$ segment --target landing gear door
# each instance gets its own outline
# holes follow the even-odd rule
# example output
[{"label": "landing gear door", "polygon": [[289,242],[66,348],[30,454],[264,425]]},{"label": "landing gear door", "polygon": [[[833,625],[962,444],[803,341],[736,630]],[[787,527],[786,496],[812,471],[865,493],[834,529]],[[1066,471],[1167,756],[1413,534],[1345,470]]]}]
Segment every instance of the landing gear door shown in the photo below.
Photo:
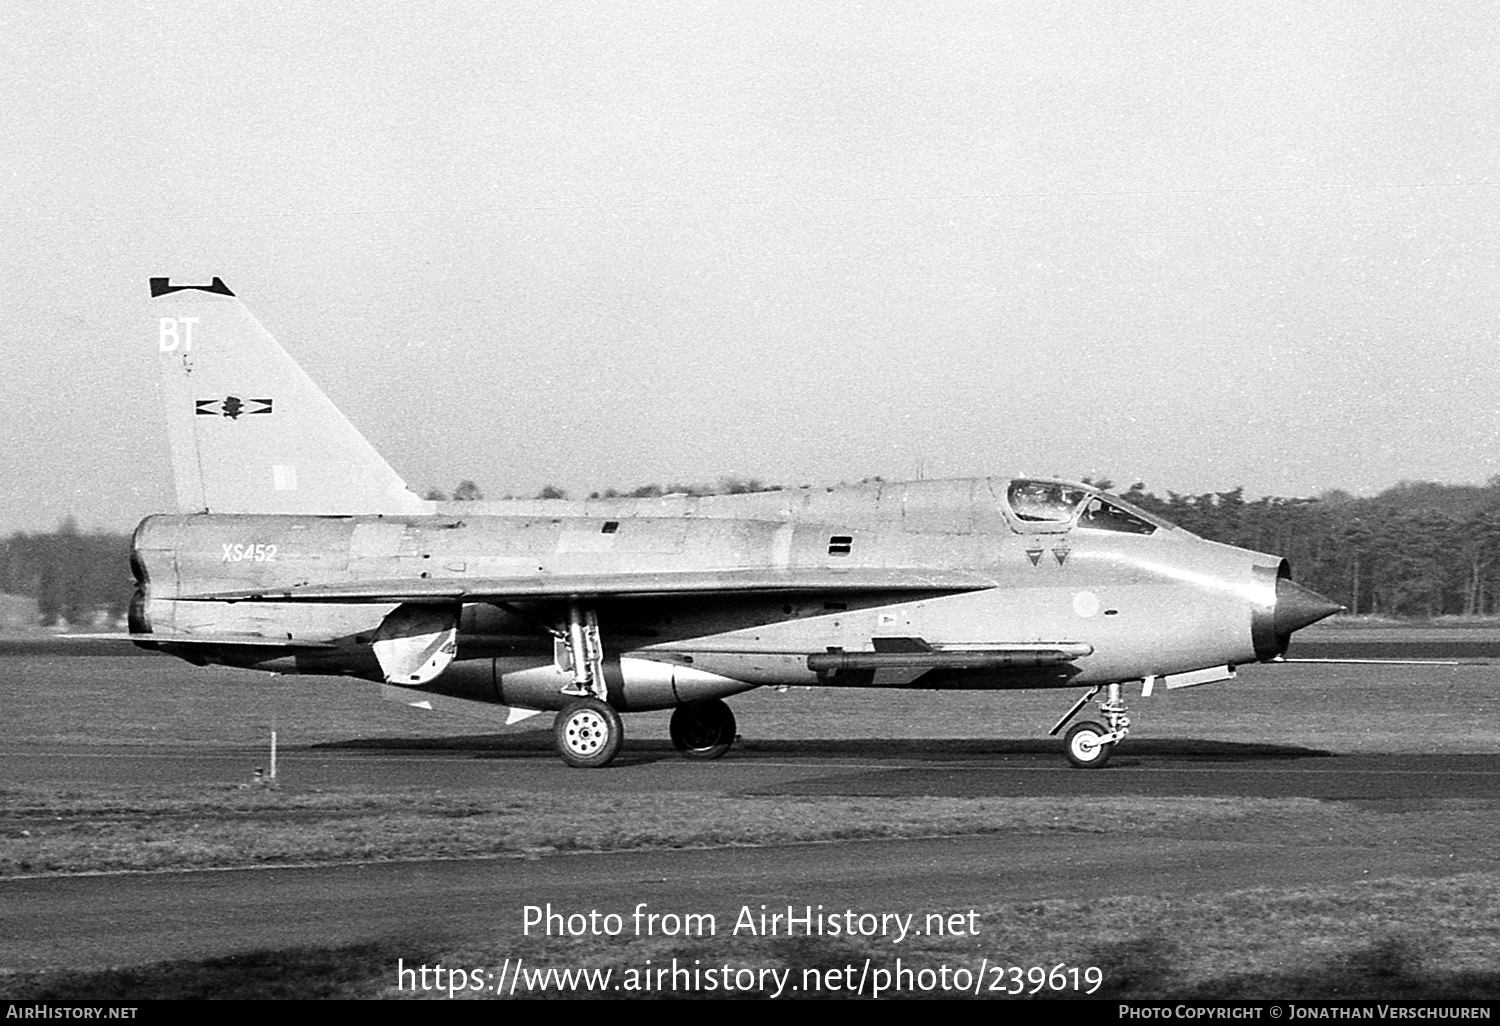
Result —
[{"label": "landing gear door", "polygon": [[427,684],[443,673],[456,656],[458,625],[460,607],[401,605],[387,615],[374,635],[373,649],[387,683],[412,687]]}]

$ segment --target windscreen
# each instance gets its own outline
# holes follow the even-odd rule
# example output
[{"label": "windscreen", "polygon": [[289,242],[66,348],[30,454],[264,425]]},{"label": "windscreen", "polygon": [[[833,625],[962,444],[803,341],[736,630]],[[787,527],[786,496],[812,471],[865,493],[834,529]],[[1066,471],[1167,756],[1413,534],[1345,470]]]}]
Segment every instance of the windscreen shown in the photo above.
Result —
[{"label": "windscreen", "polygon": [[1078,528],[1146,535],[1154,533],[1159,527],[1143,513],[1135,512],[1116,502],[1103,496],[1093,496],[1085,505],[1077,523]]}]

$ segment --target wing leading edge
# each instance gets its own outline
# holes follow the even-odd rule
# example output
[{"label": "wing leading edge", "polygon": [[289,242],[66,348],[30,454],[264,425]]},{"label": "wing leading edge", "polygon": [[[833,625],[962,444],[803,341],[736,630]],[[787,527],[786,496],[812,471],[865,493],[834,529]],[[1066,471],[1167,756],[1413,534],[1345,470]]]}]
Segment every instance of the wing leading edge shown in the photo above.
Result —
[{"label": "wing leading edge", "polygon": [[210,646],[214,647],[247,646],[287,649],[334,649],[338,646],[327,641],[264,636],[230,632],[216,633],[159,632],[115,632],[86,634],[57,635],[64,643],[96,641]]},{"label": "wing leading edge", "polygon": [[813,569],[777,571],[697,571],[674,573],[578,574],[516,577],[429,580],[391,579],[335,584],[301,584],[292,586],[207,592],[178,597],[184,601],[354,603],[419,603],[486,602],[549,598],[566,599],[715,594],[901,592],[958,593],[995,588],[996,581],[973,573],[925,569],[879,569],[835,570]]}]

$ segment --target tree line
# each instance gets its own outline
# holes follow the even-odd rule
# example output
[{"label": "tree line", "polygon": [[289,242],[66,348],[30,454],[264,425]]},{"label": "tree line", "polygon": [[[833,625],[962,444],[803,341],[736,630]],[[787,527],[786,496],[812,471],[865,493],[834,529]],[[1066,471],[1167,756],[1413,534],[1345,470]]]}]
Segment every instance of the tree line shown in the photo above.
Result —
[{"label": "tree line", "polygon": [[41,623],[49,627],[63,622],[76,627],[119,621],[126,614],[134,587],[129,567],[130,535],[121,533],[82,532],[70,516],[52,533],[16,533],[0,543],[0,593],[26,596],[35,600]]},{"label": "tree line", "polygon": [[[1140,482],[1118,493],[1127,501],[1207,538],[1288,558],[1298,581],[1347,606],[1351,613],[1407,617],[1500,616],[1500,476],[1482,486],[1405,482],[1372,497],[1356,497],[1337,490],[1312,498],[1244,497],[1243,488],[1198,494],[1153,494]],[[79,626],[124,617],[132,593],[128,534],[82,532],[70,517],[52,533],[17,533],[0,543],[0,592],[34,598],[42,624]],[[704,495],[779,490],[754,479],[726,477],[711,485],[646,485],[624,491],[609,489],[589,497],[649,497],[673,493]],[[480,488],[468,480],[453,491],[454,499],[481,499]],[[566,492],[549,484],[537,498],[566,498]],[[428,498],[446,498],[443,492],[431,490]]]},{"label": "tree line", "polygon": [[1124,498],[1203,537],[1288,558],[1298,581],[1345,605],[1351,614],[1380,614],[1405,617],[1500,616],[1500,476],[1483,486],[1404,482],[1373,497],[1358,498],[1337,490],[1312,499],[1263,498],[1247,502],[1242,488],[1202,494],[1155,496],[1138,483],[1121,493]]}]

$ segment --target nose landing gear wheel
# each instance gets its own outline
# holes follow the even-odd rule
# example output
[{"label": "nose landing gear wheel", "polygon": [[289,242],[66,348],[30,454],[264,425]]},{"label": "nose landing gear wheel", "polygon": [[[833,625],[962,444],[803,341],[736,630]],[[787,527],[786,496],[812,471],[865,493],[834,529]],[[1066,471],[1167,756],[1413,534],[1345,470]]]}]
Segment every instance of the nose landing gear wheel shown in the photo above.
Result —
[{"label": "nose landing gear wheel", "polygon": [[594,698],[585,698],[570,703],[559,713],[554,724],[554,738],[559,755],[567,765],[577,768],[600,768],[609,764],[619,752],[623,741],[623,725],[619,714],[606,703]]},{"label": "nose landing gear wheel", "polygon": [[732,710],[720,699],[708,699],[678,706],[673,712],[669,727],[674,746],[686,758],[698,760],[717,759],[724,755],[732,745],[736,736],[736,723]]},{"label": "nose landing gear wheel", "polygon": [[1073,766],[1081,768],[1098,768],[1104,766],[1108,761],[1114,746],[1113,742],[1101,743],[1101,739],[1108,733],[1104,727],[1094,722],[1082,722],[1070,727],[1065,736],[1066,757]]}]

